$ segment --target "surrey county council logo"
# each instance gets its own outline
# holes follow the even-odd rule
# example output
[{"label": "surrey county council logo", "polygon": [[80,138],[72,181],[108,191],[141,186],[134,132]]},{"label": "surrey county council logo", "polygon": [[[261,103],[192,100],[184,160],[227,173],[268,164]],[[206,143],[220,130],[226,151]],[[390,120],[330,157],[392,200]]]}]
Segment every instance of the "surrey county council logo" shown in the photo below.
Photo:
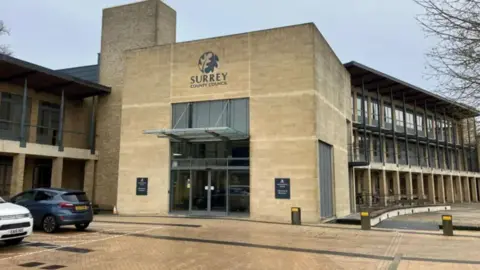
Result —
[{"label": "surrey county council logo", "polygon": [[197,64],[199,69],[202,74],[193,76],[190,77],[191,88],[199,88],[217,86],[223,85],[227,85],[227,79],[228,73],[218,72],[220,59],[218,55],[211,51],[202,54],[199,59]]},{"label": "surrey county council logo", "polygon": [[198,62],[198,66],[201,72],[206,74],[214,72],[215,68],[218,68],[219,61],[219,57],[215,54],[212,52],[206,52],[200,57]]}]

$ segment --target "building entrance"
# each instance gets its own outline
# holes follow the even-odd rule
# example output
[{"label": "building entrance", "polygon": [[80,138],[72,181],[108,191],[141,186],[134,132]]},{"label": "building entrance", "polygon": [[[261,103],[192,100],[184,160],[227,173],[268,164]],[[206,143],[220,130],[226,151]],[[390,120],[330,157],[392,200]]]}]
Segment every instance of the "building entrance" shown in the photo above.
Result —
[{"label": "building entrance", "polygon": [[191,210],[193,214],[198,213],[202,214],[226,213],[227,182],[226,171],[208,170],[200,170],[198,171],[192,171],[191,188]]}]

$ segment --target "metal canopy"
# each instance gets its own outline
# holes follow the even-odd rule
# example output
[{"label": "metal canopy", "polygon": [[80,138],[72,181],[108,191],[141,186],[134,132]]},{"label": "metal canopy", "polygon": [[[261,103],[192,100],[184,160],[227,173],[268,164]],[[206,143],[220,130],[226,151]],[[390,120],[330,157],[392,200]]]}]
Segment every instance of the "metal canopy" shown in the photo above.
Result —
[{"label": "metal canopy", "polygon": [[248,134],[229,127],[212,127],[208,128],[190,128],[168,129],[146,130],[142,133],[146,134],[150,134],[155,135],[160,138],[169,138],[175,141],[195,142],[214,141],[218,141],[239,140],[248,139]]},{"label": "metal canopy", "polygon": [[378,87],[380,94],[387,95],[392,91],[395,99],[401,99],[404,94],[406,103],[413,105],[415,100],[418,106],[420,104],[425,104],[428,109],[433,110],[435,106],[441,112],[446,111],[447,114],[455,118],[460,119],[478,116],[480,112],[474,108],[454,101],[405,82],[401,80],[383,73],[354,61],[344,64],[344,65],[351,75],[351,82],[352,86],[361,88],[363,83],[365,90],[374,91],[376,92]]},{"label": "metal canopy", "polygon": [[47,92],[61,97],[63,89],[65,97],[76,99],[82,99],[88,97],[100,95],[106,95],[110,93],[111,88],[106,86],[70,76],[60,71],[56,71],[6,55],[0,53],[0,82],[5,82],[22,86],[24,85],[26,79],[28,82],[28,87],[40,92]]}]

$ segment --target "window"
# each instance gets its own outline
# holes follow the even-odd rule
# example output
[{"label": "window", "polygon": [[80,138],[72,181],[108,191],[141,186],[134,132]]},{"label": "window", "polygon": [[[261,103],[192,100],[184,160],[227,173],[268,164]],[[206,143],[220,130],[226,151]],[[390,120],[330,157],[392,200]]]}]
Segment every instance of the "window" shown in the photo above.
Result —
[{"label": "window", "polygon": [[354,111],[355,105],[354,107],[355,102],[354,95],[352,92],[351,97],[351,105],[352,119],[354,119],[355,115],[355,109]]},{"label": "window", "polygon": [[[1,102],[0,103],[0,138],[8,140],[20,140],[20,128],[23,103],[23,97],[20,95],[16,95],[2,92],[0,95]],[[30,119],[30,114],[31,104],[30,99],[27,100],[26,117],[26,123],[29,123]],[[27,133],[30,129],[26,129]],[[27,136],[28,139],[28,133]]]},{"label": "window", "polygon": [[406,115],[407,133],[411,134],[415,134],[414,117],[413,113],[411,112],[407,112]]},{"label": "window", "polygon": [[30,201],[34,199],[34,191],[29,191],[27,192],[21,193],[21,194],[13,198],[12,197],[12,202],[16,203],[20,203]]},{"label": "window", "polygon": [[57,143],[58,132],[60,120],[60,105],[47,102],[41,102],[39,106],[38,114],[39,120],[38,118],[37,135],[37,143],[44,144],[52,145],[56,145]]},{"label": "window", "polygon": [[399,131],[403,131],[404,127],[404,123],[403,112],[402,110],[396,108],[395,111],[395,118],[396,126],[395,130]]},{"label": "window", "polygon": [[78,192],[74,193],[68,193],[64,194],[60,197],[66,201],[71,202],[88,202],[88,198],[86,194],[83,192]]},{"label": "window", "polygon": [[434,168],[436,167],[435,152],[435,148],[433,146],[429,146],[429,163],[430,167]]},{"label": "window", "polygon": [[435,138],[435,135],[433,123],[434,123],[432,117],[428,116],[430,117],[427,117],[427,126],[428,138]]},{"label": "window", "polygon": [[[409,143],[408,146],[408,150],[409,164],[414,165],[419,165],[418,162],[418,158],[417,153],[416,144],[412,143]],[[418,154],[420,155],[420,150]]]},{"label": "window", "polygon": [[401,141],[397,141],[398,147],[397,159],[399,164],[406,164],[406,152],[405,143]]},{"label": "window", "polygon": [[392,107],[390,105],[384,104],[384,127],[387,129],[391,129],[392,127]]},{"label": "window", "polygon": [[443,141],[444,139],[444,128],[445,128],[443,120],[444,119],[438,118],[436,120],[436,132],[439,141]]},{"label": "window", "polygon": [[450,120],[446,120],[446,133],[447,141],[451,143],[452,141],[452,122]]},{"label": "window", "polygon": [[[361,96],[357,96],[357,122],[359,123],[363,123],[362,105],[362,98]],[[367,109],[366,105],[365,107],[365,111]],[[366,113],[365,116],[366,118]]]},{"label": "window", "polygon": [[381,161],[380,152],[380,141],[378,137],[373,137],[372,140],[373,155],[374,159],[375,162],[379,162]]},{"label": "window", "polygon": [[386,161],[389,163],[394,163],[394,144],[392,139],[386,139],[385,141],[386,145],[386,149],[385,147],[386,153],[385,151],[386,157]]},{"label": "window", "polygon": [[230,127],[241,132],[248,133],[249,127],[249,100],[244,98],[242,99],[221,100],[185,103],[180,103],[172,104],[172,128],[178,129],[183,128],[197,128],[220,127]]},{"label": "window", "polygon": [[51,200],[55,195],[53,193],[44,191],[37,191],[37,193],[35,195],[35,201],[42,201]]},{"label": "window", "polygon": [[372,121],[371,125],[374,126],[378,126],[379,122],[379,107],[378,102],[379,101],[371,99],[372,116]]},{"label": "window", "polygon": [[417,119],[417,127],[418,135],[422,137],[425,136],[424,130],[423,119],[423,115],[421,114],[417,114],[416,121]]}]

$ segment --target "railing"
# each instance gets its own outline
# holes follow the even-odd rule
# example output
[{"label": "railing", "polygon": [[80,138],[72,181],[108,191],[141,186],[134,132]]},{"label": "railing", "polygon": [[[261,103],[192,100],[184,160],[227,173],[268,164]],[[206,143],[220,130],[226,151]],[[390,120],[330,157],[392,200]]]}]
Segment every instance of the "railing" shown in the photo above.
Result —
[{"label": "railing", "polygon": [[356,194],[355,200],[357,208],[357,211],[369,210],[372,211],[385,208],[392,207],[418,206],[429,204],[429,200],[428,200],[426,195],[420,196],[416,194],[407,194],[395,195],[390,193],[386,196],[381,196],[378,194],[371,194],[360,192]]},{"label": "railing", "polygon": [[[90,148],[89,136],[85,132],[69,130],[63,130],[63,137],[62,142],[60,142],[59,129],[45,126],[26,124],[25,127],[25,140],[29,143],[34,143],[47,145],[58,146],[62,143],[63,147],[67,147],[87,149]],[[21,141],[21,123],[12,121],[2,120],[0,118],[0,139],[16,141]]]},{"label": "railing", "polygon": [[249,167],[250,159],[248,158],[186,158],[182,159],[173,157],[171,165],[173,169],[177,168],[200,167],[206,167],[204,168],[213,167],[228,167],[233,169],[236,167]]},{"label": "railing", "polygon": [[[438,162],[438,158],[434,156],[435,150],[430,149],[429,155],[428,159],[425,155],[425,149],[421,147],[419,155],[417,155],[416,150],[412,151],[408,150],[408,165],[405,154],[405,150],[399,147],[394,151],[393,147],[385,147],[383,153],[385,155],[384,162],[386,164],[392,164],[407,165],[451,170],[474,171],[478,171],[476,149],[470,147],[472,154],[472,160],[471,162],[473,166],[471,166],[469,157],[470,155],[469,148],[465,148],[466,165],[463,160],[459,162],[459,158],[463,159],[463,154],[461,149],[456,152],[457,157],[453,157],[449,154],[448,161],[446,155],[441,154],[440,159],[444,160],[444,163],[435,164]],[[368,150],[365,156],[364,146],[362,142],[355,144],[349,144],[348,153],[349,162],[360,162],[381,163],[381,152],[379,146],[376,150],[369,147],[367,141],[367,148]],[[394,152],[397,156],[396,158],[397,162],[396,164],[395,161]]]}]

